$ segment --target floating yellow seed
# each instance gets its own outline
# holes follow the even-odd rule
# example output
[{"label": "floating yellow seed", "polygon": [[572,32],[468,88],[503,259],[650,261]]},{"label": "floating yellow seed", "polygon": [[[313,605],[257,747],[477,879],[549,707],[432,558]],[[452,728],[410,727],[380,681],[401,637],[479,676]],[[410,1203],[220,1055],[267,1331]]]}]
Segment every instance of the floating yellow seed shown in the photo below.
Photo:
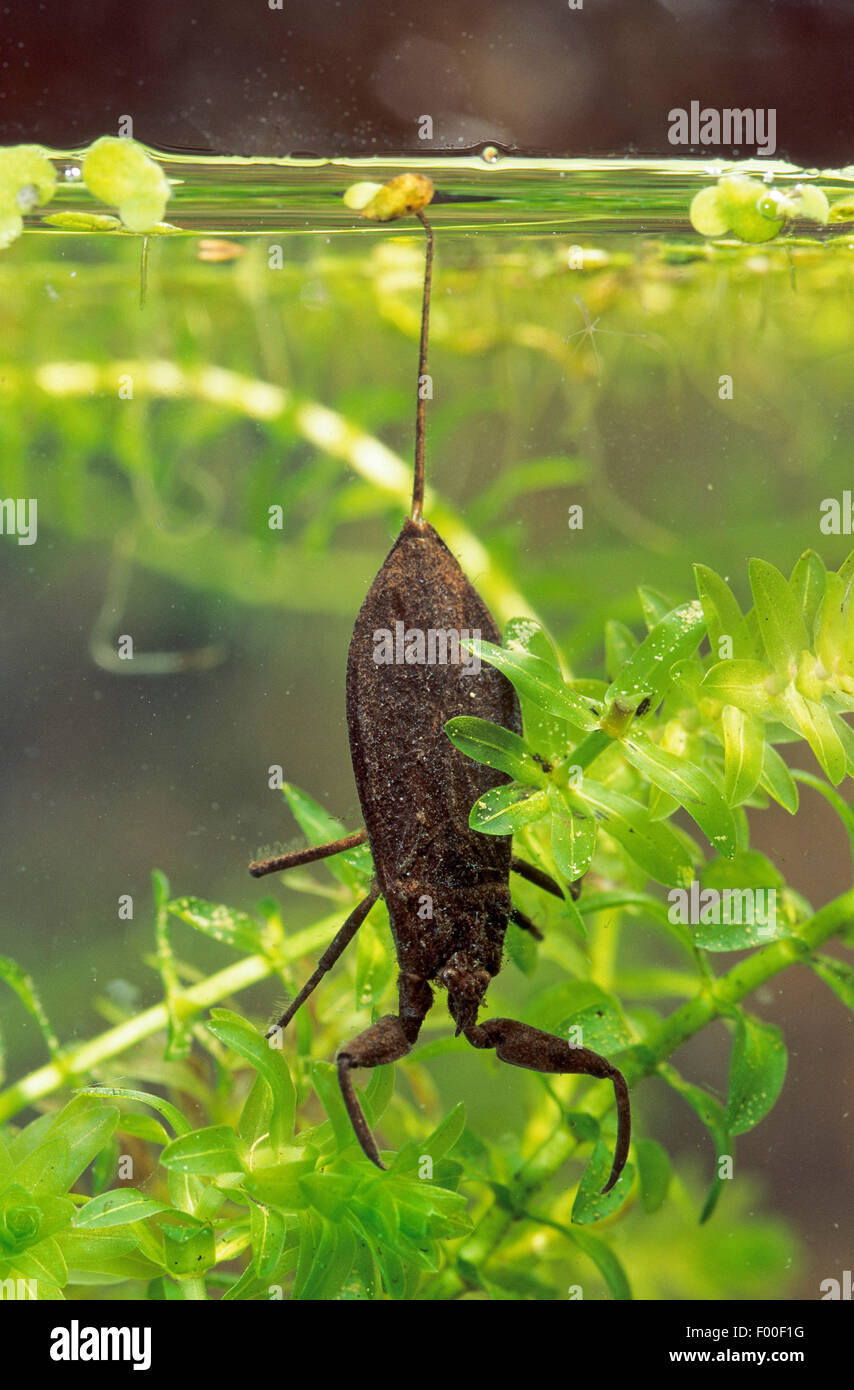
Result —
[{"label": "floating yellow seed", "polygon": [[420,210],[430,204],[434,191],[432,182],[423,175],[406,173],[398,176],[385,184],[359,183],[351,186],[344,195],[345,205],[361,212],[363,216],[375,221],[391,221]]}]

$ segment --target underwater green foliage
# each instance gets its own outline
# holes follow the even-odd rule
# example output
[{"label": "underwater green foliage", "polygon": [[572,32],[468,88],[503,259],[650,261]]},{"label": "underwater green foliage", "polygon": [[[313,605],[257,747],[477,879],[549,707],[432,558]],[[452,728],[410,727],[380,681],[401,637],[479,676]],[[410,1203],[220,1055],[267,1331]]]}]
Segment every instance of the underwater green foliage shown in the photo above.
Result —
[{"label": "underwater green foliage", "polygon": [[[361,1098],[369,1124],[393,1138],[381,1173],[362,1155],[341,1100],[328,1036],[349,1037],[357,1012],[383,1013],[397,973],[385,909],[378,902],[359,935],[348,973],[326,992],[323,1027],[302,1010],[282,1051],[264,1040],[258,1021],[212,1003],[269,974],[296,988],[303,960],[330,939],[347,904],[363,896],[372,868],[364,845],[327,862],[343,907],[319,924],[289,938],[273,899],[251,914],[191,897],[171,898],[163,875],[154,874],[157,954],[165,1001],[86,1044],[60,1049],[32,984],[10,960],[0,970],[42,1028],[53,1062],[0,1094],[0,1279],[37,1279],[40,1298],[78,1287],[141,1280],[153,1298],[440,1299],[459,1296],[552,1299],[589,1287],[590,1269],[611,1298],[671,1296],[641,1259],[644,1248],[677,1246],[684,1221],[711,1221],[738,1136],[760,1123],[784,1087],[787,1051],[779,1028],[752,1015],[742,1003],[753,990],[794,963],[810,967],[846,1007],[854,1008],[854,970],[820,951],[835,936],[851,945],[854,891],[814,912],[765,856],[750,848],[745,809],[776,801],[795,814],[800,780],[821,789],[854,839],[854,815],[833,787],[854,773],[854,736],[841,715],[854,707],[854,554],[834,573],[806,551],[788,579],[765,561],[750,565],[754,607],[744,615],[720,575],[697,566],[698,599],[671,610],[658,594],[641,590],[646,637],[612,627],[608,633],[609,678],[567,679],[547,633],[529,618],[509,623],[503,648],[481,643],[480,657],[505,671],[522,700],[525,738],[473,717],[451,720],[446,733],[462,751],[513,779],[475,804],[470,823],[484,833],[516,833],[531,857],[565,886],[565,901],[551,909],[542,946],[510,924],[507,954],[527,974],[541,950],[564,965],[565,979],[533,999],[525,1020],[605,1053],[633,1086],[655,1076],[684,1100],[708,1129],[715,1174],[699,1200],[696,1174],[678,1175],[663,1145],[637,1131],[627,1168],[611,1192],[600,1195],[612,1152],[612,1096],[581,1077],[543,1078],[516,1152],[470,1126],[460,1104],[427,1125],[421,1110],[437,1108],[420,1063],[460,1047],[456,1038],[435,1038],[402,1067],[413,1091],[402,1095],[392,1066],[373,1071]],[[758,1295],[772,1266],[777,1287],[787,1235],[764,1218],[739,1229],[740,1267],[727,1240],[703,1235],[703,1268],[668,1274],[681,1296]],[[733,1035],[727,1103],[681,1077],[668,1060],[678,1046],[717,1017],[726,1020]],[[708,890],[774,889],[780,908],[768,919],[750,912],[732,922],[703,914],[693,927],[671,906],[694,879]],[[188,987],[173,953],[170,916],[239,954],[241,963]],[[66,1105],[18,1129],[8,1121],[20,1110],[132,1049],[121,1065],[140,1085],[89,1085]],[[343,828],[304,793],[287,785],[285,797],[309,844],[340,835]],[[642,925],[671,938],[679,964],[662,966],[658,950],[640,966],[618,946]],[[774,746],[796,738],[811,746],[829,781],[787,767]],[[144,1086],[151,1080],[191,1099],[200,1119]],[[727,974],[714,972],[715,954],[748,951]],[[686,1001],[667,1016],[653,1002],[676,994]],[[134,1180],[116,1187],[114,1174],[129,1157]],[[695,824],[691,834],[672,816],[681,809]],[[577,903],[568,885],[589,874]],[[648,881],[674,888],[667,902]]]}]

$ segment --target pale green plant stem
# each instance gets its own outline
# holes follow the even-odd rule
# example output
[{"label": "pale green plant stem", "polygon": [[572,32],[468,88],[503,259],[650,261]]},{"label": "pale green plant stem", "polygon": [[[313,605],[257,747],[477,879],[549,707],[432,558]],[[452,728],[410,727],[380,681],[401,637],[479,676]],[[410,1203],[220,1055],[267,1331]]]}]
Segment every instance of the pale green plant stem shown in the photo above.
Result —
[{"label": "pale green plant stem", "polygon": [[[93,1039],[63,1052],[57,1059],[29,1074],[0,1094],[0,1122],[5,1121],[22,1109],[67,1084],[73,1084],[100,1064],[124,1052],[137,1043],[168,1026],[168,1012],[165,1001],[112,1028]],[[341,911],[290,937],[278,949],[274,956],[251,955],[173,996],[175,1011],[185,1017],[199,1012],[274,973],[279,966],[313,953],[328,943],[341,924]]]},{"label": "pale green plant stem", "polygon": [[[303,438],[315,447],[342,460],[380,492],[400,501],[403,512],[408,511],[412,480],[412,466],[377,439],[323,404],[295,397],[283,387],[213,365],[191,369],[171,360],[141,359],[98,364],[89,361],[43,362],[34,373],[36,387],[54,397],[115,395],[118,379],[128,376],[133,383],[134,396],[162,399],[195,399],[230,408],[251,419],[270,422],[287,414]],[[502,623],[512,617],[537,617],[529,604],[461,519],[428,488],[425,493],[425,517],[434,525]]]}]

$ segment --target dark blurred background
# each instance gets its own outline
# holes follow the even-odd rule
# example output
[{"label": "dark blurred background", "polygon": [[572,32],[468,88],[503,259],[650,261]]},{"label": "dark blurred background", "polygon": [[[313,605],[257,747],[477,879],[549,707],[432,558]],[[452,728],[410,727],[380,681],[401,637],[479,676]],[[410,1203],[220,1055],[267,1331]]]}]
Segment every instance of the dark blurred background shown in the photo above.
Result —
[{"label": "dark blurred background", "polygon": [[[16,2],[0,8],[3,54],[0,75],[0,141],[34,140],[59,147],[80,144],[113,130],[122,114],[133,116],[135,137],[157,146],[220,154],[355,154],[461,149],[489,141],[510,149],[564,156],[669,154],[667,111],[690,106],[773,108],[777,111],[778,154],[801,164],[833,168],[854,158],[854,117],[850,95],[854,16],[852,0],[546,0],[405,0],[394,6],[383,0],[185,0],[181,3],[120,4],[115,0]],[[419,140],[418,117],[432,116],[433,140]]]}]

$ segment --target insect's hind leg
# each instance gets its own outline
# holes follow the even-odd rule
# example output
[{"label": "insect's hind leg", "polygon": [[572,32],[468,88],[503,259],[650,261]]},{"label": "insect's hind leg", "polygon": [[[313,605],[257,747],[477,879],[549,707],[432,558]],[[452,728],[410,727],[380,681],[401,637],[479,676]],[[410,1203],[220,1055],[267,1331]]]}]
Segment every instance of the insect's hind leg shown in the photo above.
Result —
[{"label": "insect's hind leg", "polygon": [[367,896],[356,906],[323,954],[315,971],[285,1012],[267,1032],[265,1036],[270,1039],[278,1030],[284,1029],[298,1010],[311,994],[325,974],[335,964],[362,924],[379,896],[379,885],[374,881]]},{"label": "insect's hind leg", "polygon": [[367,841],[367,831],[364,829],[323,845],[310,847],[264,860],[251,862],[248,870],[252,876],[258,878],[266,875],[311,863],[357,847]]},{"label": "insect's hind leg", "polygon": [[579,1074],[610,1080],[614,1086],[618,1123],[616,1148],[610,1175],[602,1193],[608,1192],[617,1181],[626,1163],[631,1136],[631,1110],[627,1083],[621,1072],[596,1053],[581,1047],[574,1047],[562,1039],[525,1024],[508,1019],[496,1018],[463,1030],[468,1040],[477,1048],[494,1048],[499,1059],[513,1065],[546,1073]]},{"label": "insect's hind leg", "polygon": [[345,1104],[353,1129],[365,1155],[380,1169],[386,1169],[367,1123],[352,1082],[351,1071],[357,1068],[371,1068],[396,1061],[407,1054],[416,1041],[424,1018],[433,1002],[432,990],[427,982],[417,977],[402,973],[399,980],[399,1014],[382,1017],[339,1051],[337,1061],[339,1082]]}]

